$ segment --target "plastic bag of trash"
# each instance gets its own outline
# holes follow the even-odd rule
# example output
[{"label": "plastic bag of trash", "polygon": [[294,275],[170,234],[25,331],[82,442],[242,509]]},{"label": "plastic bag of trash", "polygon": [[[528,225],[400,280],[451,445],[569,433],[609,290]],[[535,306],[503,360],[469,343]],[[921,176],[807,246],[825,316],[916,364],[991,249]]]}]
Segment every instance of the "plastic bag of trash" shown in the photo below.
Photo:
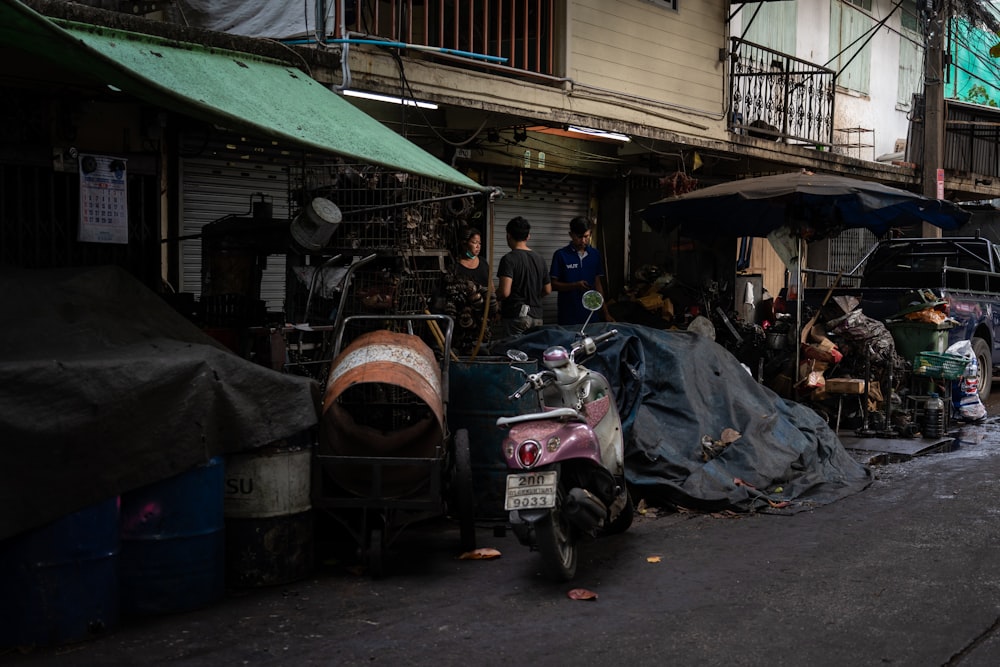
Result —
[{"label": "plastic bag of trash", "polygon": [[952,391],[952,404],[954,412],[959,419],[970,422],[982,420],[987,416],[987,412],[979,397],[978,363],[970,341],[964,340],[949,346],[945,353],[960,355],[970,360],[962,376],[954,381]]}]

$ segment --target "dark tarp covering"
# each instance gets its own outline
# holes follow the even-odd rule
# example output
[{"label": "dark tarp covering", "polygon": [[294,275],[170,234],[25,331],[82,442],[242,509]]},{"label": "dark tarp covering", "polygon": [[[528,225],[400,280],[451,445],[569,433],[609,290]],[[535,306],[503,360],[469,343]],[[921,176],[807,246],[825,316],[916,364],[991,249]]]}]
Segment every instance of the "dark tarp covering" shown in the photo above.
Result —
[{"label": "dark tarp covering", "polygon": [[[608,377],[616,391],[625,437],[626,479],[650,500],[705,510],[733,509],[790,513],[826,504],[866,488],[872,479],[871,471],[852,458],[826,423],[812,408],[784,399],[756,382],[735,357],[715,342],[691,332],[657,330],[636,324],[591,324],[586,330],[593,335],[612,325],[621,334],[602,346],[599,355],[584,364]],[[515,340],[498,341],[493,350],[501,354],[506,347],[517,347],[537,359],[548,345],[571,345],[574,332],[551,325],[537,329]],[[718,441],[724,429],[733,428],[743,435],[706,463],[702,457],[702,436]]]},{"label": "dark tarp covering", "polygon": [[258,447],[299,433],[317,424],[319,389],[314,380],[282,374],[243,359],[222,347],[122,269],[111,267],[38,271],[0,268],[0,291],[6,300],[6,324],[0,331],[0,506],[0,538],[4,538],[108,498],[185,471],[218,455]]}]

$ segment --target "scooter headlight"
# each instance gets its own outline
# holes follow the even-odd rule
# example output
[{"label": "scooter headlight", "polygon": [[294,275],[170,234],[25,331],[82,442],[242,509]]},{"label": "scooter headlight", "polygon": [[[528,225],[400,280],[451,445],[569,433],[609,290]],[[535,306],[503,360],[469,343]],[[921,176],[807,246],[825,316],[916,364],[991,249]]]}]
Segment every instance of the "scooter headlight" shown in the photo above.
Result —
[{"label": "scooter headlight", "polygon": [[530,468],[536,464],[540,458],[542,452],[540,443],[533,440],[528,440],[521,443],[517,450],[517,459],[521,466],[525,468]]}]

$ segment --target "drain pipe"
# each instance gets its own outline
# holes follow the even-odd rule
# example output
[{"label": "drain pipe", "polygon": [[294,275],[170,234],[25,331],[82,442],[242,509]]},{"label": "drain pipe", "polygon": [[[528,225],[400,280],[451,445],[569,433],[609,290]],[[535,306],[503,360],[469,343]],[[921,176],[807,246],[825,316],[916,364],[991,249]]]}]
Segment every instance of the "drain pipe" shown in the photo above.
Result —
[{"label": "drain pipe", "polygon": [[[342,43],[341,53],[342,85],[336,89],[341,92],[350,88],[351,78],[349,63],[349,54],[350,42]],[[338,9],[338,34],[342,36],[347,35],[346,26],[346,0],[339,0]]]}]

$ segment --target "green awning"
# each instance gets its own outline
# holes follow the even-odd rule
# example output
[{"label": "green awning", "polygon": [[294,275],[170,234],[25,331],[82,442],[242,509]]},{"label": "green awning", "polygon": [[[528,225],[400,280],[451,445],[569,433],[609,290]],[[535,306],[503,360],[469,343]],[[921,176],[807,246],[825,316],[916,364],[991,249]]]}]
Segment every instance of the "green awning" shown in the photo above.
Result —
[{"label": "green awning", "polygon": [[281,62],[252,54],[205,47],[201,45],[93,25],[51,20],[17,2],[0,4],[0,40],[7,49],[14,48],[109,85],[153,105],[255,136],[289,142],[301,147],[430,178],[480,192],[485,188],[371,117],[301,71]]}]

